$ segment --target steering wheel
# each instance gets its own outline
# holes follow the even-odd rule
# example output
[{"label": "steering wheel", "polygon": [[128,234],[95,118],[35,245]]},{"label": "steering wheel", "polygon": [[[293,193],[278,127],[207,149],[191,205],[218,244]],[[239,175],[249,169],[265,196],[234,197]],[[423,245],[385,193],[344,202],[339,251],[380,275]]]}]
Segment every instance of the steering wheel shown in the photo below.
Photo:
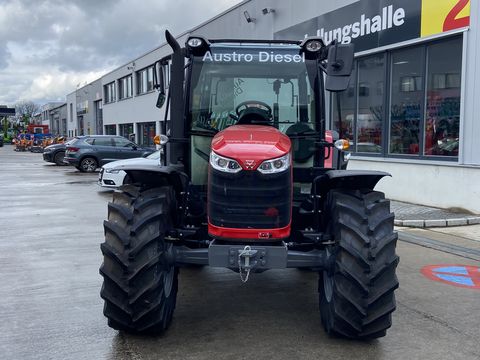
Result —
[{"label": "steering wheel", "polygon": [[[254,108],[262,110],[266,112],[267,113],[267,117],[271,117],[272,112],[272,108],[267,104],[263,102],[254,100],[250,100],[242,102],[235,109],[236,114],[239,116],[242,111],[249,108]],[[240,109],[245,106],[245,109]]]}]

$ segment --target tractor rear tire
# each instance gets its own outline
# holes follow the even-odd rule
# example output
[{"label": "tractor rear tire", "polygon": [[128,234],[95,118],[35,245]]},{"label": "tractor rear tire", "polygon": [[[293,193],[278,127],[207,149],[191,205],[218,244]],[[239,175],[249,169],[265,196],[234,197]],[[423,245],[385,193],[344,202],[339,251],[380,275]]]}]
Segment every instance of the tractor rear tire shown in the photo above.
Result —
[{"label": "tractor rear tire", "polygon": [[399,261],[396,251],[397,234],[394,230],[394,214],[390,212],[390,201],[386,199],[383,193],[367,189],[363,190],[333,190],[329,192],[326,204],[327,231],[334,235],[335,245],[327,247],[327,269],[320,273],[319,286],[320,308],[322,322],[327,333],[355,339],[371,339],[384,336],[392,323],[391,315],[396,307],[394,291],[400,286],[395,272]]},{"label": "tractor rear tire", "polygon": [[104,221],[105,241],[100,247],[105,258],[99,272],[104,278],[101,295],[104,300],[104,314],[108,319],[108,325],[114,329],[136,334],[157,334],[166,330],[171,323],[175,307],[178,287],[178,270],[173,263],[173,245],[165,241],[165,235],[172,226],[175,206],[175,195],[172,187],[167,186],[158,188],[144,189],[131,185],[126,185],[113,194],[113,200],[108,207],[108,220]]}]

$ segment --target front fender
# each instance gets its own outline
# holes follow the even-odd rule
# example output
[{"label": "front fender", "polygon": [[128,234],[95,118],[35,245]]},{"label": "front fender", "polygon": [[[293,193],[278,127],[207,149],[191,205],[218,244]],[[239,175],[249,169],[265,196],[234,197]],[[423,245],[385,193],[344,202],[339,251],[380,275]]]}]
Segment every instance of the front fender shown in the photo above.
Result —
[{"label": "front fender", "polygon": [[317,177],[314,181],[314,193],[318,195],[323,195],[334,189],[348,189],[352,190],[361,189],[369,189],[373,190],[379,180],[386,176],[392,176],[389,173],[377,171],[357,170],[332,170],[325,173],[325,174]]},{"label": "front fender", "polygon": [[133,183],[137,183],[149,186],[159,186],[172,185],[178,195],[186,189],[188,185],[188,176],[184,173],[184,169],[182,165],[171,165],[167,166],[157,165],[133,164],[129,164],[125,165],[120,165],[113,168],[113,170],[122,170],[127,173]]}]

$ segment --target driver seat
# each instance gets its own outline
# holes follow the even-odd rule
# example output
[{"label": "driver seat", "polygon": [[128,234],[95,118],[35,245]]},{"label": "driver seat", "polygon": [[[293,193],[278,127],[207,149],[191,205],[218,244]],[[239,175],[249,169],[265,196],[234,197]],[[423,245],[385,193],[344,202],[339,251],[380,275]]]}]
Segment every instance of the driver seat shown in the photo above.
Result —
[{"label": "driver seat", "polygon": [[262,109],[254,107],[249,107],[240,112],[238,120],[236,124],[241,125],[272,125],[271,115],[270,117],[266,115],[266,111]]}]

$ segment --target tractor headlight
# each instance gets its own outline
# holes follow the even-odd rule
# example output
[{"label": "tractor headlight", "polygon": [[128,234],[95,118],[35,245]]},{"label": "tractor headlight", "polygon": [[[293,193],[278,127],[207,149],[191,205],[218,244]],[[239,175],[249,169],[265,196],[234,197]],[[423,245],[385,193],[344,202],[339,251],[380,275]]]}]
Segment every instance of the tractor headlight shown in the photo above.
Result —
[{"label": "tractor headlight", "polygon": [[225,172],[232,173],[236,173],[242,170],[241,166],[240,166],[236,160],[231,159],[224,157],[221,156],[212,151],[210,155],[210,163],[213,168],[220,171]]},{"label": "tractor headlight", "polygon": [[264,174],[280,173],[286,170],[290,167],[290,153],[278,158],[264,161],[258,168],[257,170]]}]

